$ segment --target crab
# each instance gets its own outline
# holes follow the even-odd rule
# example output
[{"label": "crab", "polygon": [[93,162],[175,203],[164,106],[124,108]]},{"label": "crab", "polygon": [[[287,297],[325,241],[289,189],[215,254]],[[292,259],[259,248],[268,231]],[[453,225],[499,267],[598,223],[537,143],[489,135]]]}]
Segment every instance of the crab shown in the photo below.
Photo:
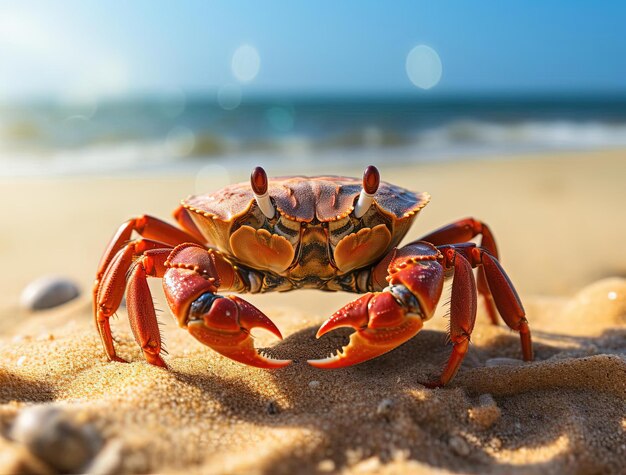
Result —
[{"label": "crab", "polygon": [[[468,350],[480,294],[491,322],[498,325],[498,313],[509,327],[519,333],[523,360],[533,360],[530,330],[520,298],[498,260],[498,250],[489,226],[471,217],[454,222],[401,247],[397,247],[421,209],[430,201],[430,195],[382,182],[377,168],[369,165],[361,179],[332,176],[268,178],[261,166],[254,169],[250,182],[231,185],[215,193],[187,197],[173,213],[180,228],[147,214],[127,221],[118,228],[99,264],[93,292],[95,322],[109,361],[125,361],[116,354],[109,322],[126,292],[127,311],[134,337],[149,364],[165,367],[161,337],[147,277],[161,278],[168,304],[179,325],[206,346],[235,361],[262,368],[281,368],[292,362],[263,356],[254,346],[250,331],[258,326],[283,339],[279,329],[264,313],[240,297],[217,292],[253,293],[311,288],[327,291],[346,291],[363,295],[340,309],[320,326],[317,338],[339,327],[354,327],[349,344],[330,357],[307,361],[316,368],[331,369],[357,364],[385,354],[415,336],[435,312],[446,278],[452,277],[449,337],[453,350],[439,378],[426,384],[433,387],[446,385],[456,374]],[[131,240],[134,231],[141,237]]]}]

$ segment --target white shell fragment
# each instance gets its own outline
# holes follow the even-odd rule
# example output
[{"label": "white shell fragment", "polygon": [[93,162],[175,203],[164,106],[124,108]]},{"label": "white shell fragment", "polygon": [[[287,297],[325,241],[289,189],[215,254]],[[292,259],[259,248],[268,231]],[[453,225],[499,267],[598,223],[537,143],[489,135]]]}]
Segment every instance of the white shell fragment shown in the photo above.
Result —
[{"label": "white shell fragment", "polygon": [[20,296],[20,306],[28,310],[41,310],[56,307],[76,298],[80,295],[80,291],[77,285],[73,282],[65,278],[56,276],[46,276],[33,281],[25,287]]}]

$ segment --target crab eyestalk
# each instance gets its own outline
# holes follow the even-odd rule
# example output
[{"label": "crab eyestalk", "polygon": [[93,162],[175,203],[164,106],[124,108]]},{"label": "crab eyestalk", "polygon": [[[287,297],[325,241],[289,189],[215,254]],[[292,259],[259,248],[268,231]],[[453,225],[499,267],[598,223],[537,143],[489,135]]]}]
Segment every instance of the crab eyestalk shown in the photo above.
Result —
[{"label": "crab eyestalk", "polygon": [[219,353],[233,360],[253,366],[270,369],[284,367],[291,363],[291,360],[280,360],[268,358],[258,353],[254,346],[253,338],[250,333],[251,329],[259,327],[269,331],[282,340],[281,333],[271,320],[255,307],[246,301],[235,296],[224,297],[207,292],[194,301],[190,308],[187,327],[192,336]]},{"label": "crab eyestalk", "polygon": [[262,212],[268,219],[272,219],[275,215],[275,211],[270,199],[268,192],[268,179],[265,170],[261,167],[256,167],[251,174],[251,185],[256,202]]},{"label": "crab eyestalk", "polygon": [[359,198],[354,210],[354,213],[357,218],[360,218],[367,212],[371,205],[380,183],[380,176],[379,172],[375,166],[368,166],[365,170],[363,176],[363,188],[360,193]]}]

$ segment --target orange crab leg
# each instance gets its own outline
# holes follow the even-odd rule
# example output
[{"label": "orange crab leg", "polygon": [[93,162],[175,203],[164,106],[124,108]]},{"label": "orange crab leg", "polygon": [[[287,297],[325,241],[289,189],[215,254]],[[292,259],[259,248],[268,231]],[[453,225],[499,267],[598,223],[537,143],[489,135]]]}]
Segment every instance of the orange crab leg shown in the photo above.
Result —
[{"label": "orange crab leg", "polygon": [[[129,220],[120,226],[109,243],[99,263],[93,290],[94,316],[98,330],[104,345],[108,358],[115,361],[125,361],[115,355],[108,318],[116,311],[123,297],[126,279],[126,273],[130,267],[133,257],[140,255],[146,250],[160,248],[170,248],[182,242],[197,242],[195,238],[180,229],[157,218],[148,215],[144,215]],[[133,230],[145,238],[129,243]]]},{"label": "orange crab leg", "polygon": [[439,379],[425,385],[429,387],[437,387],[445,385],[455,376],[468,350],[470,338],[475,323],[476,309],[476,290],[471,268],[482,265],[498,310],[509,327],[519,332],[524,360],[528,361],[533,360],[531,336],[523,307],[517,293],[505,272],[496,259],[483,249],[477,247],[472,242],[458,245],[442,246],[438,248],[443,254],[443,264],[446,269],[454,268],[454,278],[452,286],[450,317],[450,339],[453,344],[453,351]]},{"label": "orange crab leg", "polygon": [[440,377],[437,381],[426,383],[426,387],[437,387],[445,385],[456,375],[469,348],[470,337],[474,327],[476,316],[477,307],[476,286],[470,262],[460,253],[451,248],[444,255],[444,267],[454,269],[450,306],[450,340],[453,345],[452,353]]},{"label": "orange crab leg", "polygon": [[156,277],[162,277],[165,272],[165,263],[171,249],[157,249],[145,252],[141,259],[137,261],[130,271],[127,287],[127,306],[130,325],[137,344],[142,348],[145,358],[149,363],[158,366],[167,367],[161,356],[161,337],[153,301],[147,281],[147,276]]},{"label": "orange crab leg", "polygon": [[496,306],[506,324],[512,329],[519,332],[521,342],[523,358],[526,361],[533,361],[533,352],[531,334],[525,314],[524,308],[514,287],[498,260],[480,248],[475,248],[473,251],[475,261],[480,261],[485,271],[486,279],[493,295]]},{"label": "orange crab leg", "polygon": [[251,304],[237,297],[215,295],[218,290],[232,290],[240,292],[246,289],[246,285],[237,269],[217,251],[190,244],[183,244],[175,248],[171,253],[166,264],[167,268],[163,281],[163,286],[169,306],[183,328],[187,328],[191,335],[204,344],[230,359],[261,368],[279,368],[289,364],[291,360],[276,360],[262,356],[254,347],[254,340],[250,333],[253,328],[264,328],[282,340],[281,333],[271,320]]},{"label": "orange crab leg", "polygon": [[[424,241],[429,242],[436,246],[461,243],[469,241],[478,235],[481,235],[480,247],[486,250],[497,259],[498,257],[498,252],[494,237],[489,227],[483,222],[470,217],[463,219],[442,227],[420,238],[419,241]],[[497,325],[498,319],[493,297],[489,289],[483,267],[479,266],[477,272],[477,277],[478,291],[483,297],[488,315],[492,324]]]},{"label": "orange crab leg", "polygon": [[[140,239],[129,243],[119,250],[110,263],[100,281],[96,283],[94,290],[94,312],[96,324],[108,357],[111,361],[125,361],[116,355],[111,334],[109,319],[118,309],[124,294],[127,275],[135,257],[154,251],[159,256],[170,252],[171,248],[165,248],[163,243],[146,239]],[[148,262],[149,269],[158,268],[156,264]],[[130,312],[131,299],[129,299],[128,306]]]},{"label": "orange crab leg", "polygon": [[206,240],[190,216],[188,211],[181,205],[173,212],[173,216],[179,224],[187,233],[195,238],[197,242],[202,243],[206,242]]},{"label": "orange crab leg", "polygon": [[201,243],[196,238],[184,231],[166,222],[154,217],[148,215],[144,215],[139,217],[131,219],[122,224],[114,235],[102,257],[98,267],[96,282],[100,279],[119,250],[129,241],[133,231],[135,231],[141,236],[148,239],[161,242],[172,247],[185,242]]}]

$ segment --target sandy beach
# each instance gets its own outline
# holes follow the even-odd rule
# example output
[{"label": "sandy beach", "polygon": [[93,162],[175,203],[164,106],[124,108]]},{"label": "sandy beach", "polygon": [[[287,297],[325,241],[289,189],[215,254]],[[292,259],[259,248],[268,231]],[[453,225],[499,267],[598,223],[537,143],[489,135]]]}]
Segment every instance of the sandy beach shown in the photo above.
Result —
[{"label": "sandy beach", "polygon": [[[54,405],[77,424],[92,427],[101,441],[95,460],[80,469],[101,473],[492,473],[497,474],[624,473],[626,456],[626,254],[624,250],[626,187],[626,150],[536,155],[432,164],[386,166],[377,162],[383,180],[433,195],[431,203],[422,211],[405,242],[461,217],[473,216],[490,224],[499,245],[503,264],[521,295],[533,333],[536,361],[522,364],[518,337],[505,326],[491,326],[481,305],[469,352],[457,377],[446,388],[431,390],[417,383],[437,375],[447,357],[445,308],[410,342],[378,359],[348,369],[324,371],[308,366],[304,360],[322,357],[344,344],[347,333],[338,331],[315,341],[316,329],[332,312],[356,296],[309,291],[246,296],[275,322],[285,337],[281,343],[262,333],[256,343],[274,357],[295,359],[291,366],[271,372],[237,364],[204,347],[176,325],[165,304],[159,282],[151,283],[167,345],[169,371],[147,365],[134,341],[123,309],[112,324],[117,349],[131,364],[107,363],[91,314],[90,290],[101,253],[118,225],[132,216],[151,214],[168,219],[181,198],[197,191],[198,177],[192,174],[48,179],[6,179],[0,183],[1,214],[0,251],[3,270],[0,280],[0,473],[53,473],[52,469],[11,438],[11,428],[20,412],[33,405]],[[19,293],[29,281],[52,273],[78,281],[84,293],[79,299],[49,311],[29,313],[19,308]],[[331,170],[298,169],[296,163],[274,170],[266,166],[269,175],[312,173],[360,176],[363,167],[335,165]],[[224,176],[202,179],[207,192],[224,185]],[[249,172],[237,171],[228,178],[233,182],[246,180]]]}]

